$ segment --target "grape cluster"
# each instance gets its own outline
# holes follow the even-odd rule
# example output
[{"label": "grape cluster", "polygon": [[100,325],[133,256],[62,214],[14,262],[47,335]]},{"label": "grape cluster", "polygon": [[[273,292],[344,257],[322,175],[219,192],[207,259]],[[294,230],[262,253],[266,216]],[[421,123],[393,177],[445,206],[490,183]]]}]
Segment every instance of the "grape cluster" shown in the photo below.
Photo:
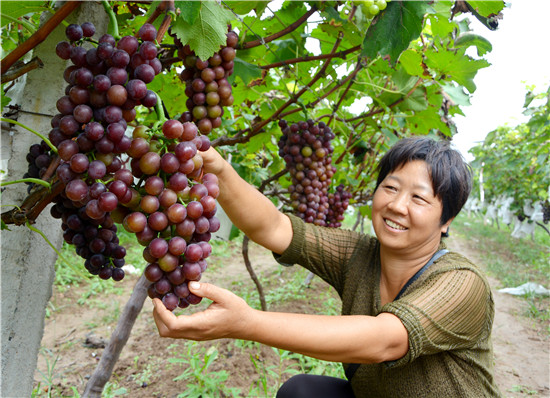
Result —
[{"label": "grape cluster", "polygon": [[149,281],[153,282],[148,291],[150,298],[160,297],[167,308],[173,310],[177,307],[185,308],[190,304],[197,304],[202,299],[190,293],[187,285],[189,281],[199,280],[207,266],[206,259],[212,252],[210,244],[211,233],[218,231],[220,222],[216,215],[216,199],[219,193],[218,180],[214,174],[202,174],[202,158],[198,151],[205,151],[211,146],[207,136],[199,136],[197,126],[191,122],[182,123],[177,120],[171,119],[164,122],[159,132],[140,126],[135,129],[130,147],[127,152],[131,159],[132,174],[144,182],[138,188],[127,206],[129,210],[116,217],[121,217],[125,229],[136,234],[138,240],[145,248],[142,256],[148,263],[144,275]]},{"label": "grape cluster", "polygon": [[391,0],[360,0],[355,3],[360,6],[364,15],[367,19],[371,19],[378,15],[380,11],[384,10],[387,6],[387,3]]},{"label": "grape cluster", "polygon": [[63,237],[66,242],[75,246],[77,254],[85,259],[85,268],[93,275],[97,275],[102,279],[108,279],[112,277],[116,282],[124,279],[124,271],[121,267],[125,264],[126,249],[120,245],[116,235],[117,229],[112,218],[108,215],[96,220],[90,218],[85,211],[85,207],[76,207],[71,200],[67,199],[65,193],[55,197],[50,212],[53,217],[62,220]]},{"label": "grape cluster", "polygon": [[[31,145],[27,154],[26,159],[28,164],[28,168],[27,172],[23,176],[23,178],[42,178],[46,172],[53,158],[50,148],[45,141],[41,141],[39,144],[35,144]],[[30,192],[34,184],[28,183],[27,191]]]},{"label": "grape cluster", "polygon": [[550,220],[550,203],[547,199],[542,205],[543,221],[544,224],[547,224]]},{"label": "grape cluster", "polygon": [[336,188],[334,193],[329,193],[328,196],[329,210],[326,218],[326,222],[328,227],[339,228],[341,225],[341,223],[344,219],[344,214],[349,204],[349,200],[353,196],[347,190],[346,192],[344,185],[340,183]]},{"label": "grape cluster", "polygon": [[235,54],[235,49],[238,43],[238,36],[235,32],[230,30],[227,34],[226,45],[207,60],[202,60],[195,55],[188,45],[183,45],[176,37],[174,40],[178,49],[178,56],[183,62],[185,69],[181,72],[180,77],[185,84],[185,93],[188,98],[186,102],[187,111],[182,113],[180,120],[183,122],[194,121],[202,134],[208,134],[215,128],[221,126],[221,117],[224,112],[223,107],[232,105],[234,101],[232,94],[232,89],[227,79],[233,72]]},{"label": "grape cluster", "polygon": [[279,155],[284,159],[292,178],[292,183],[289,187],[291,205],[295,213],[307,222],[323,226],[327,226],[327,215],[329,210],[328,195],[331,179],[336,170],[332,163],[331,155],[333,151],[331,141],[335,136],[331,129],[322,122],[317,125],[311,120],[303,121],[289,125],[285,120],[280,120],[279,125],[283,134],[278,144],[279,148]]},{"label": "grape cluster", "polygon": [[[123,265],[125,251],[117,244],[116,229],[109,214],[118,208],[119,204],[128,204],[135,193],[130,187],[133,182],[131,171],[122,168],[121,156],[130,148],[131,140],[126,134],[127,124],[136,118],[135,106],[141,105],[152,107],[156,105],[157,95],[146,87],[161,70],[161,62],[157,59],[156,30],[152,24],[144,24],[139,30],[137,37],[126,36],[117,41],[108,33],[100,37],[96,47],[84,48],[96,31],[92,23],[86,22],[81,25],[71,23],[65,30],[67,40],[56,44],[56,55],[65,60],[70,60],[72,64],[64,70],[64,79],[68,83],[64,95],[55,103],[59,113],[52,118],[48,138],[57,149],[60,162],[55,175],[66,185],[63,193],[55,199],[54,216],[62,219],[65,240],[76,246],[77,253],[86,259],[85,267],[93,274],[97,274],[102,278],[119,280],[124,277]],[[35,165],[41,158],[42,154],[35,159]]]}]

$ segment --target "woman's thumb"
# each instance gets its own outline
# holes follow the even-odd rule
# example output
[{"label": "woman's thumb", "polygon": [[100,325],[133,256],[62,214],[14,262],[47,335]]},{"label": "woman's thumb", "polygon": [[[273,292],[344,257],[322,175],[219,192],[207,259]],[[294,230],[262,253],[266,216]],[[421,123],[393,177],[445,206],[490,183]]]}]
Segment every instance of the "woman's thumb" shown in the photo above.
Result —
[{"label": "woman's thumb", "polygon": [[215,302],[221,301],[222,297],[222,289],[214,285],[207,283],[200,283],[196,281],[190,281],[188,285],[190,291],[197,296],[210,299]]}]

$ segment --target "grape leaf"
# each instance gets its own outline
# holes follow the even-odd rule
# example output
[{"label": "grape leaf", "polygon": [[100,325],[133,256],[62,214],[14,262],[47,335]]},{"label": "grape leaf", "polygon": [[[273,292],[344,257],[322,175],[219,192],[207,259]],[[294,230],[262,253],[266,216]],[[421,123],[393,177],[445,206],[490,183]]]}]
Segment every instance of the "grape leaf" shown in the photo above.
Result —
[{"label": "grape leaf", "polygon": [[482,36],[468,32],[466,32],[459,35],[455,42],[455,47],[463,47],[467,48],[471,46],[476,46],[478,56],[482,56],[488,52],[492,51],[492,45],[487,39]]},{"label": "grape leaf", "polygon": [[367,32],[363,42],[363,47],[361,55],[366,56],[371,59],[375,58],[379,54],[382,56],[389,56],[390,63],[394,65],[402,52],[407,49],[411,41],[419,37],[422,29],[424,13],[429,3],[422,1],[391,1],[385,11],[380,13],[378,19],[373,21]]},{"label": "grape leaf", "polygon": [[198,16],[193,24],[189,24],[181,15],[177,17],[172,26],[173,31],[183,44],[189,44],[190,47],[200,59],[206,60],[219,50],[226,42],[227,25],[233,15],[228,11],[213,1],[208,0],[200,2],[200,10]]},{"label": "grape leaf", "polygon": [[238,58],[234,58],[234,72],[232,76],[237,76],[247,85],[253,80],[261,77],[262,73],[261,74],[261,69],[257,66],[244,61]]},{"label": "grape leaf", "polygon": [[409,75],[417,76],[421,76],[424,72],[422,65],[422,55],[414,50],[410,49],[404,51],[401,55],[399,61],[405,70]]},{"label": "grape leaf", "polygon": [[486,60],[473,60],[460,54],[449,51],[436,51],[431,49],[426,51],[426,59],[425,61],[427,66],[437,71],[442,75],[448,75],[458,83],[466,87],[470,93],[474,92],[476,88],[473,80],[479,69],[486,67],[490,65]]},{"label": "grape leaf", "polygon": [[426,96],[426,89],[423,87],[419,87],[411,93],[411,95],[406,98],[403,102],[398,105],[398,109],[402,111],[406,111],[410,110],[415,111],[422,111],[428,108],[428,102]]},{"label": "grape leaf", "polygon": [[26,14],[45,11],[47,8],[44,6],[45,2],[43,1],[3,1],[0,14],[1,16],[1,25],[2,27],[16,19]]},{"label": "grape leaf", "polygon": [[451,99],[456,105],[467,106],[471,105],[469,95],[465,93],[462,87],[458,86],[449,83],[442,85],[443,90]]},{"label": "grape leaf", "polygon": [[496,1],[494,0],[486,1],[488,0],[483,1],[471,0],[467,2],[476,12],[485,17],[489,17],[489,16],[498,14],[504,7],[504,1],[500,0]]},{"label": "grape leaf", "polygon": [[199,16],[201,7],[201,1],[175,1],[174,3],[175,7],[180,9],[180,15],[187,24],[193,24]]},{"label": "grape leaf", "polygon": [[250,0],[248,1],[224,1],[225,5],[234,12],[239,15],[247,15],[250,11],[254,10],[257,17],[260,17],[270,1],[258,1]]}]

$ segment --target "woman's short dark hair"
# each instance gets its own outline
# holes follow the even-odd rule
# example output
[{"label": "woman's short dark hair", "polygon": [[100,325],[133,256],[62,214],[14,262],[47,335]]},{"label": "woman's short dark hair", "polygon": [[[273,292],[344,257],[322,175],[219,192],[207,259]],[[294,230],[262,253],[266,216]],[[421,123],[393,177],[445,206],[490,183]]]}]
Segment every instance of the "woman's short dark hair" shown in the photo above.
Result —
[{"label": "woman's short dark hair", "polygon": [[400,168],[409,162],[416,160],[426,161],[435,196],[441,200],[443,209],[440,222],[441,226],[457,215],[467,200],[472,186],[472,177],[470,167],[459,152],[451,148],[448,141],[437,141],[427,137],[413,137],[400,140],[383,156],[378,166],[378,176],[376,184],[376,190],[387,175]]}]

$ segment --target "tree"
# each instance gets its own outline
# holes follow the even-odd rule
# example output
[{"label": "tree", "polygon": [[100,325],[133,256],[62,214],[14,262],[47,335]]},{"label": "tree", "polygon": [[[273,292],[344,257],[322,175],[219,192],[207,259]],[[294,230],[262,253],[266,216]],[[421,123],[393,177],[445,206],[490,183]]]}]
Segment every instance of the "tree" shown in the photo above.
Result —
[{"label": "tree", "polygon": [[[501,197],[509,197],[513,199],[510,210],[518,216],[524,217],[523,208],[526,204],[534,205],[538,202],[544,202],[548,200],[550,184],[550,166],[548,161],[550,150],[550,130],[549,123],[550,109],[549,105],[550,93],[550,88],[543,92],[536,94],[532,89],[527,92],[524,107],[524,114],[530,118],[527,122],[514,126],[501,126],[489,133],[484,141],[470,150],[475,158],[472,163],[478,176],[481,170],[483,174],[483,188],[488,202],[492,202]],[[475,183],[480,184],[478,178]]]},{"label": "tree", "polygon": [[[352,191],[352,203],[368,212],[366,204],[372,194],[373,173],[376,161],[393,142],[404,136],[429,134],[450,140],[455,131],[452,116],[460,112],[475,90],[474,78],[478,69],[489,66],[483,55],[492,48],[485,39],[470,33],[467,19],[455,19],[470,13],[493,30],[503,1],[409,2],[396,1],[376,3],[382,11],[374,17],[376,9],[350,2],[325,1],[285,2],[276,10],[273,3],[258,1],[215,1],[110,2],[102,1],[107,14],[82,10],[78,20],[109,17],[109,30],[114,36],[135,35],[145,22],[153,22],[158,33],[156,38],[162,49],[158,57],[164,70],[146,87],[156,92],[162,101],[155,109],[137,108],[137,116],[129,124],[159,128],[158,119],[187,119],[186,92],[181,73],[183,64],[194,65],[189,56],[208,59],[226,43],[227,26],[239,33],[236,57],[230,66],[234,72],[228,79],[232,89],[232,106],[226,106],[221,125],[207,134],[212,144],[231,158],[240,174],[283,205],[289,203],[288,192],[291,181],[283,161],[279,156],[277,143],[282,134],[278,124],[284,117],[289,123],[308,120],[326,123],[334,133],[332,161],[338,168],[332,179],[334,186],[343,184]],[[53,53],[55,36],[64,26],[54,30],[66,15],[56,11],[34,35],[39,12],[50,3],[37,1],[16,7],[3,6],[2,32],[4,52],[10,53],[2,58],[3,109],[11,98],[15,100],[10,109],[21,105],[14,92],[23,82],[25,72],[49,80],[38,67],[42,64],[55,69],[50,75],[63,76],[63,68],[40,54],[41,49]],[[2,214],[3,227],[10,224],[33,224],[44,207],[65,186],[50,169],[43,177],[51,187],[33,187],[21,211],[10,210]],[[52,108],[61,93],[38,94],[35,98]],[[23,156],[18,156],[19,167],[9,166],[9,180],[21,178]],[[49,292],[30,310],[41,320]],[[46,135],[49,128],[25,119],[25,125]],[[18,137],[28,133],[19,130],[12,146],[29,145]],[[479,58],[468,56],[466,50],[474,45]],[[28,395],[28,376],[18,390]],[[2,289],[3,296],[12,294],[14,283]],[[34,60],[16,63],[33,50]],[[37,247],[30,248],[29,257],[38,259]],[[29,337],[36,353],[39,336]],[[106,31],[100,23],[96,39]],[[79,2],[68,2],[68,7],[76,8]],[[55,110],[43,111],[54,118]],[[31,363],[37,354],[30,354]],[[24,274],[14,278],[24,280]]]}]

